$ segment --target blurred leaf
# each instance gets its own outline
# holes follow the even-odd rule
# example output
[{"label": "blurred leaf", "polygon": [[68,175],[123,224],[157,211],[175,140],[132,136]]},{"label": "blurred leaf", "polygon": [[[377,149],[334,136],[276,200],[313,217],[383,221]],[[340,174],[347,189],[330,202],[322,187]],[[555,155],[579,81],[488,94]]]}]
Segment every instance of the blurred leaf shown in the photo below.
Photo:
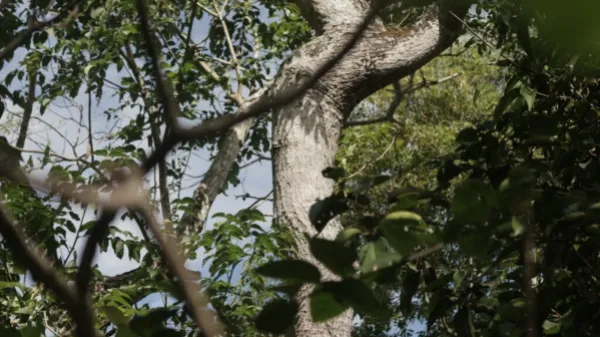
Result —
[{"label": "blurred leaf", "polygon": [[560,322],[553,322],[549,320],[545,320],[542,327],[543,327],[544,334],[549,335],[554,335],[560,333],[561,327],[561,326]]},{"label": "blurred leaf", "polygon": [[355,227],[349,227],[344,229],[337,235],[336,240],[337,241],[344,242],[348,241],[354,237],[359,236],[362,232],[361,230]]},{"label": "blurred leaf", "polygon": [[111,322],[112,323],[118,326],[125,324],[128,320],[123,313],[118,307],[114,306],[104,306],[102,309],[107,317]]},{"label": "blurred leaf", "polygon": [[470,311],[465,308],[461,308],[455,315],[453,321],[453,325],[459,337],[475,337],[476,335],[472,320],[472,315]]},{"label": "blurred leaf", "polygon": [[293,281],[313,283],[317,283],[321,280],[321,275],[318,269],[308,262],[300,260],[286,260],[280,261],[270,262],[256,269],[257,273],[268,277]]},{"label": "blurred leaf", "polygon": [[418,288],[420,279],[419,273],[410,270],[405,273],[402,285],[402,289],[400,293],[400,308],[403,314],[408,316],[412,309],[412,299]]},{"label": "blurred leaf", "polygon": [[402,256],[394,252],[391,252],[386,246],[384,240],[378,240],[378,241],[366,243],[361,249],[360,254],[360,271],[363,273],[370,273],[389,267],[402,260]]},{"label": "blurred leaf", "polygon": [[356,311],[365,315],[372,315],[384,319],[388,319],[391,314],[388,308],[381,304],[372,291],[363,281],[351,278],[347,278],[339,282],[327,282],[323,284],[323,291],[331,292],[335,298],[343,301],[353,307]]},{"label": "blurred leaf", "polygon": [[330,220],[349,209],[346,200],[343,196],[338,195],[334,195],[318,201],[312,205],[309,211],[309,218],[313,226],[320,232],[327,224]]},{"label": "blurred leaf", "polygon": [[466,273],[462,270],[456,270],[453,276],[453,280],[455,287],[456,288],[460,288],[461,285],[466,275]]},{"label": "blurred leaf", "polygon": [[256,328],[261,331],[278,334],[284,333],[293,323],[298,311],[298,305],[297,303],[284,300],[275,300],[265,305],[255,321]]},{"label": "blurred leaf", "polygon": [[314,322],[322,322],[333,318],[338,316],[344,312],[345,310],[349,308],[349,305],[344,305],[337,301],[332,293],[320,290],[316,290],[310,295],[310,300],[311,316]]},{"label": "blurred leaf", "polygon": [[535,99],[537,92],[536,90],[523,85],[520,89],[520,93],[523,97],[527,103],[529,109],[530,111],[533,107],[535,100]]},{"label": "blurred leaf", "polygon": [[41,323],[34,321],[31,320],[27,322],[26,326],[22,327],[20,331],[22,337],[41,337],[44,332],[45,328],[44,327]]},{"label": "blurred leaf", "polygon": [[317,238],[310,239],[310,248],[313,255],[330,270],[336,274],[342,276],[354,273],[353,263],[357,260],[354,250],[347,247],[343,243]]},{"label": "blurred leaf", "polygon": [[488,219],[493,207],[497,206],[497,198],[496,193],[490,185],[478,180],[467,180],[457,187],[452,202],[452,212],[455,220],[462,223],[480,223],[484,222]]},{"label": "blurred leaf", "polygon": [[415,233],[408,231],[412,228],[417,226],[422,223],[422,218],[418,214],[405,211],[399,211],[390,214],[385,217],[379,225],[386,239],[395,250],[403,257],[407,255],[420,243],[418,237]]}]

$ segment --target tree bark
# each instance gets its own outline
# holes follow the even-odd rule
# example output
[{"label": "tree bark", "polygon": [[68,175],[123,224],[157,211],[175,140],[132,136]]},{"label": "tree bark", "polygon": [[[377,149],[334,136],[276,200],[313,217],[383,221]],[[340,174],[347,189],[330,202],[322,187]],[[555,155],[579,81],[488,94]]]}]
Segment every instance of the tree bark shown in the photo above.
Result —
[{"label": "tree bark", "polygon": [[215,199],[222,191],[224,185],[248,134],[255,120],[254,118],[250,118],[236,125],[223,136],[219,142],[219,151],[216,157],[211,164],[200,184],[195,188],[193,196],[194,202],[193,211],[184,213],[178,227],[180,236],[186,231],[189,233],[200,233],[204,227],[211,207]]},{"label": "tree bark", "polygon": [[[298,249],[297,253],[299,257],[319,267],[324,280],[335,280],[335,276],[312,257],[308,243],[303,236],[304,232],[314,236],[317,232],[308,219],[308,209],[317,199],[327,197],[333,190],[333,181],[322,176],[321,170],[332,165],[338,146],[344,115],[335,102],[317,90],[310,90],[301,99],[277,111],[274,128],[273,161],[275,175],[274,188],[275,212],[279,220],[293,229]],[[312,322],[308,298],[313,287],[305,287],[299,291],[298,297],[300,308],[294,329],[296,337],[313,336],[351,336],[353,311],[349,310],[337,318],[318,324]],[[320,236],[332,240],[341,229],[341,224],[336,219],[328,224]]]},{"label": "tree bark", "polygon": [[[323,281],[336,280],[335,276],[313,258],[304,234],[315,235],[317,230],[311,225],[308,215],[310,207],[319,199],[329,196],[333,191],[333,181],[322,176],[322,170],[333,165],[342,128],[348,115],[361,100],[377,90],[415,71],[452,44],[459,35],[460,24],[447,9],[434,7],[415,24],[401,31],[387,31],[379,22],[375,22],[358,44],[329,72],[310,90],[292,103],[275,110],[273,132],[274,205],[277,220],[292,228],[297,242],[299,258],[315,264],[322,271]],[[319,66],[335,55],[350,38],[360,17],[350,20],[350,14],[360,10],[362,15],[366,14],[369,2],[358,0],[314,0],[298,2],[309,22],[319,35],[296,51],[294,55],[281,69],[275,83],[275,90],[300,82],[314,73]],[[325,323],[313,323],[310,315],[309,298],[311,287],[305,287],[296,296],[301,307],[294,327],[295,337],[317,337],[326,336],[347,337],[351,335],[353,312],[349,310],[340,316]],[[325,227],[320,236],[327,239],[334,239],[341,229],[340,222],[334,219]],[[468,7],[463,4],[452,10],[457,15],[464,15]]]}]

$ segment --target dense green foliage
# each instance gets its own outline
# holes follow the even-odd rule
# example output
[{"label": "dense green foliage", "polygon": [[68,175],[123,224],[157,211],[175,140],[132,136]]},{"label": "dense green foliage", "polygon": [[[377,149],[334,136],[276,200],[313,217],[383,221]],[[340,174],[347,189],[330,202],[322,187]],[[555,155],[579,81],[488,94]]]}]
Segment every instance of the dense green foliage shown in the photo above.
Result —
[{"label": "dense green foliage", "polygon": [[[481,1],[468,16],[466,33],[457,45],[399,84],[403,99],[390,115],[393,120],[366,126],[349,126],[344,130],[336,165],[322,173],[337,182],[336,194],[315,204],[309,216],[319,231],[337,214],[346,228],[335,241],[311,238],[313,255],[342,280],[321,283],[319,269],[294,257],[294,246],[287,228],[254,207],[215,215],[213,224],[202,233],[182,237],[182,252],[205,263],[206,275],[193,268],[230,336],[264,336],[285,331],[298,311],[292,295],[305,283],[316,284],[311,300],[312,319],[324,322],[352,306],[360,317],[355,336],[407,336],[412,323],[423,322],[422,336],[594,336],[600,334],[598,324],[600,191],[597,182],[600,163],[596,147],[600,142],[597,31],[593,18],[597,5],[582,1],[505,1]],[[51,142],[29,141],[40,149],[20,152],[23,167],[33,172],[45,171],[52,183],[95,184],[102,189],[119,168],[143,161],[151,149],[157,148],[170,126],[163,118],[151,67],[137,23],[134,1],[88,2],[65,27],[36,32],[22,47],[0,61],[0,111],[6,132],[16,133],[14,118],[27,111],[31,82],[36,96],[34,116],[41,122],[66,102],[79,111],[74,121],[93,136],[88,144],[63,137],[73,154],[58,153]],[[236,96],[260,89],[272,76],[274,67],[312,34],[294,5],[281,1],[153,1],[150,11],[164,50],[161,66],[175,85],[183,116],[191,121],[234,112]],[[110,277],[95,269],[94,309],[97,329],[107,336],[200,336],[155,242],[146,233],[146,223],[133,213],[125,212],[120,219],[132,222],[135,230],[113,225],[99,249],[141,266],[123,277]],[[97,210],[94,206],[69,202],[57,195],[38,193],[3,179],[1,196],[32,239],[43,248],[59,272],[72,279],[77,269],[79,240],[87,238]],[[72,335],[73,324],[53,294],[31,278],[19,257],[12,255],[4,240],[0,244],[0,336]],[[188,163],[198,152],[211,157],[218,149],[217,136],[181,144],[155,174],[167,177],[165,182],[146,181],[163,218],[175,226],[192,201],[183,191],[186,184],[198,183]],[[27,26],[27,16],[62,8],[66,3],[0,2],[0,51]],[[270,152],[269,115],[257,120],[224,189],[238,186],[243,165]],[[385,116],[394,98],[393,86],[372,95],[354,111],[350,123]],[[387,22],[409,22],[416,12],[386,14]],[[147,302],[153,296],[165,302]]]}]

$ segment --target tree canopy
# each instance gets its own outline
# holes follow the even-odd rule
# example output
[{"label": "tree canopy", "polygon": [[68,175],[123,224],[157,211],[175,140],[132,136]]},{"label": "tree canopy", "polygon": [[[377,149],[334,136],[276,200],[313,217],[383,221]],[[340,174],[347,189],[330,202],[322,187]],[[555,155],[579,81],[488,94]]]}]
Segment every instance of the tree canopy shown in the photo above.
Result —
[{"label": "tree canopy", "polygon": [[112,1],[48,1],[0,0],[0,180],[0,336],[312,336],[594,336],[600,334],[598,301],[600,190],[596,181],[600,166],[596,145],[600,143],[597,5],[581,0],[566,3],[552,0],[454,1],[279,0]]}]

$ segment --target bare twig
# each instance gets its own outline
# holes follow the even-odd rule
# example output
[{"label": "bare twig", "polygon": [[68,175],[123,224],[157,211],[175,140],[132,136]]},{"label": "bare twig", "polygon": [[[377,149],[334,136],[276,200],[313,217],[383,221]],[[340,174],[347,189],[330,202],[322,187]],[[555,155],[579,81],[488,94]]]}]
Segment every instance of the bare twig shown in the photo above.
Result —
[{"label": "bare twig", "polygon": [[363,126],[388,122],[397,123],[401,124],[402,122],[395,119],[394,114],[404,97],[418,90],[440,84],[458,77],[461,74],[456,73],[436,80],[430,80],[424,79],[418,84],[410,86],[406,90],[401,90],[398,83],[394,83],[394,98],[390,104],[384,116],[378,118],[345,122],[344,128],[352,127]]},{"label": "bare twig", "polygon": [[396,142],[397,137],[393,136],[392,140],[386,149],[382,152],[380,156],[379,156],[373,161],[369,162],[363,166],[358,170],[344,179],[345,180],[351,179],[352,178],[358,175],[370,166],[371,166],[379,161],[385,157],[393,147]]},{"label": "bare twig", "polygon": [[394,115],[404,96],[399,83],[395,82],[393,85],[394,94],[394,98],[388,107],[386,114],[382,117],[374,119],[366,120],[350,121],[346,122],[344,126],[345,128],[350,127],[363,126],[381,123],[384,122],[389,122],[400,123],[394,119]]},{"label": "bare twig", "polygon": [[229,30],[221,12],[224,10],[228,3],[228,1],[225,1],[222,9],[218,9],[214,0],[212,1],[214,9],[217,14],[217,18],[221,24],[230,55],[235,68],[237,83],[237,90],[235,94],[236,100],[242,100],[242,91],[243,87],[242,82],[242,73],[239,65],[239,61],[232,40]]}]

